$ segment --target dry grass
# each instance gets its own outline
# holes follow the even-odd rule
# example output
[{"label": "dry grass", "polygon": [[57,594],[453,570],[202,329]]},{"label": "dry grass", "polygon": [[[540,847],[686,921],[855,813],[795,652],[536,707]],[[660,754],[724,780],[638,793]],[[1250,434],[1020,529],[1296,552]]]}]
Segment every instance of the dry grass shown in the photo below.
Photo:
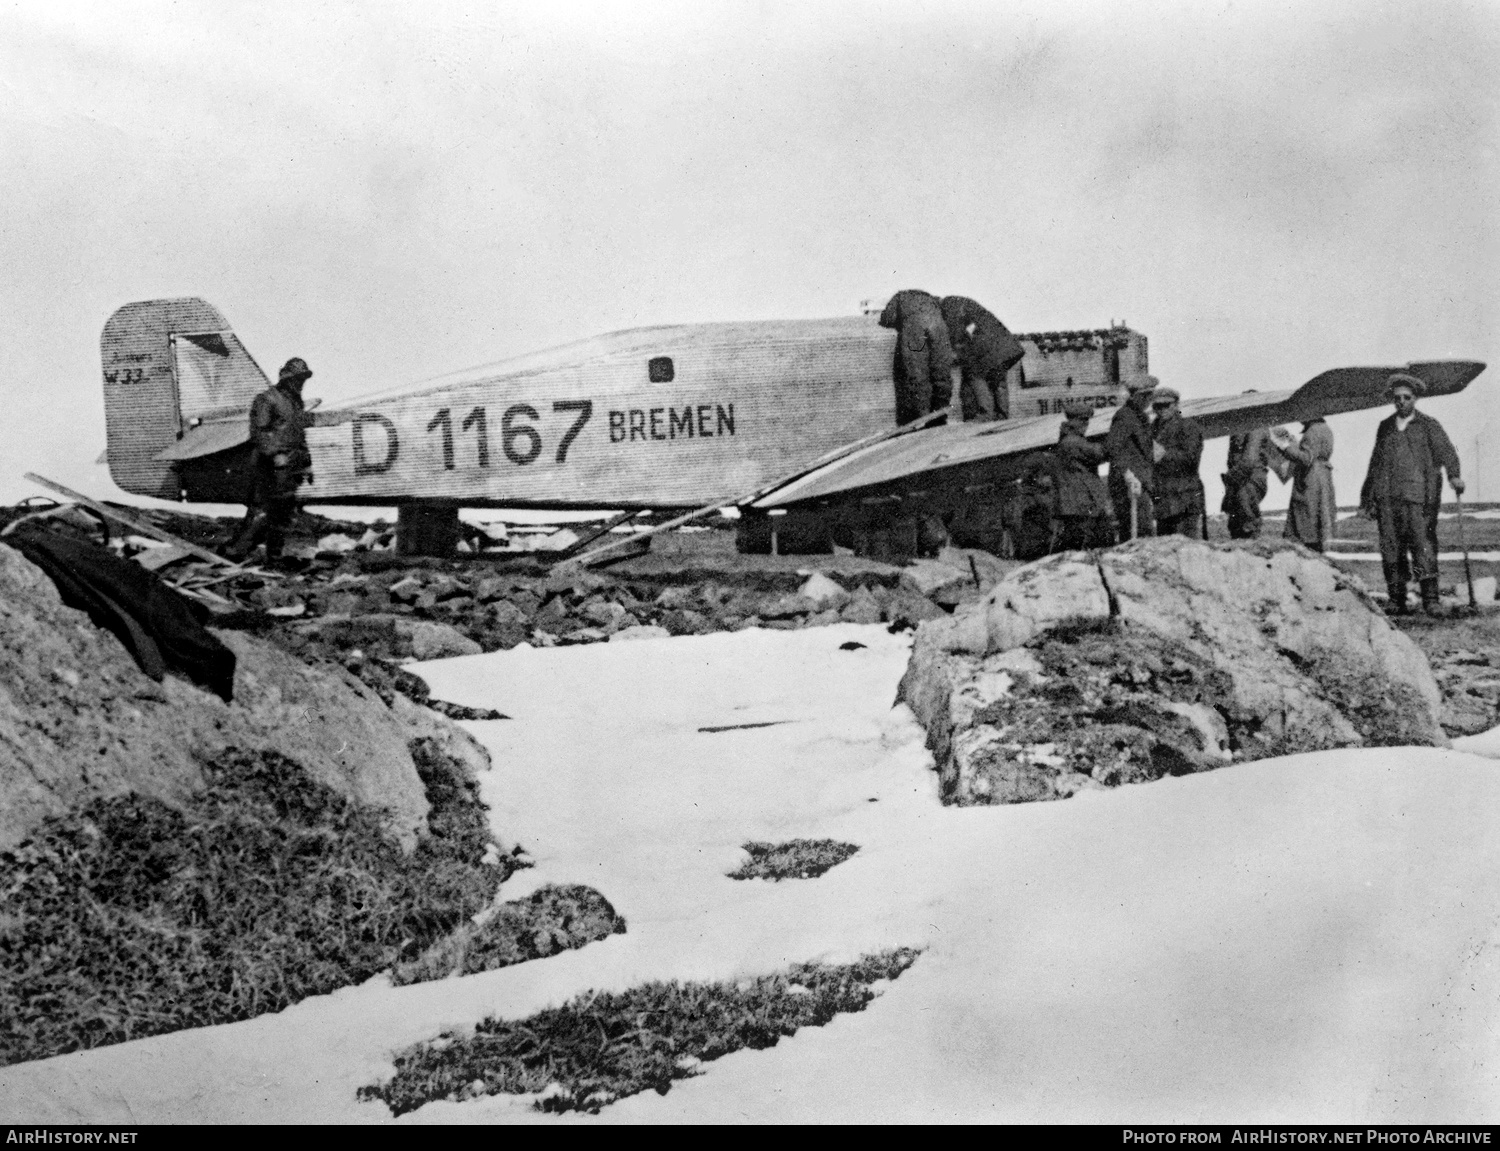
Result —
[{"label": "dry grass", "polygon": [[412,748],[432,800],[432,835],[406,856],[383,833],[378,817],[310,779],[295,762],[273,752],[230,751],[204,766],[210,786],[180,810],[140,796],[101,799],[74,813],[47,821],[34,838],[0,859],[0,1065],[185,1028],[249,1018],[358,981],[426,948],[488,905],[513,864],[484,862],[490,839],[469,780],[430,746]]},{"label": "dry grass", "polygon": [[859,851],[858,845],[827,839],[795,839],[781,843],[747,842],[742,846],[751,858],[737,870],[728,874],[730,878],[739,880],[762,878],[775,880],[816,878]]},{"label": "dry grass", "polygon": [[917,958],[917,950],[900,949],[866,957],[850,965],[802,964],[780,974],[734,983],[652,983],[620,993],[591,993],[517,1021],[488,1019],[466,1038],[450,1033],[397,1054],[395,1076],[387,1083],[360,1088],[360,1098],[383,1100],[398,1116],[437,1099],[461,1100],[502,1093],[542,1095],[535,1104],[540,1110],[596,1112],[614,1100],[651,1088],[665,1095],[673,1081],[697,1074],[697,1065],[743,1048],[766,1049],[805,1026],[822,1026],[839,1013],[860,1011],[875,997],[874,984],[899,977]]}]

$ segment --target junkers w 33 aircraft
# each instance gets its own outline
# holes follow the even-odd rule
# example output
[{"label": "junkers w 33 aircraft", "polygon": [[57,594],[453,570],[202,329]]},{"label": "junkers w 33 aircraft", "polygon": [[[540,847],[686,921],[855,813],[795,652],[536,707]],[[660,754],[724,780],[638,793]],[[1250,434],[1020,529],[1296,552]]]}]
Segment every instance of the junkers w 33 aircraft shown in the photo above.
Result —
[{"label": "junkers w 33 aircraft", "polygon": [[[757,551],[756,528],[774,510],[822,525],[809,550],[824,550],[837,528],[898,515],[939,515],[993,497],[1025,472],[1034,453],[1056,443],[1064,404],[1089,403],[1098,408],[1087,434],[1103,438],[1125,385],[1148,374],[1147,340],[1126,327],[1017,336],[1026,354],[1006,382],[1012,419],[921,428],[895,435],[895,334],[868,314],[830,319],[711,323],[640,328],[611,333],[310,412],[307,435],[315,479],[299,497],[308,503],[399,507],[402,526],[456,516],[459,506],[552,509],[684,509],[737,501],[742,511],[742,546]],[[250,483],[247,409],[269,380],[218,311],[200,298],[127,303],[106,321],[101,340],[109,469],[117,485],[134,494],[196,502],[243,502]],[[1207,437],[1383,405],[1388,374],[1403,370],[1426,381],[1428,397],[1460,392],[1486,365],[1452,360],[1327,370],[1298,388],[1183,401],[1182,413],[1199,421]]]}]

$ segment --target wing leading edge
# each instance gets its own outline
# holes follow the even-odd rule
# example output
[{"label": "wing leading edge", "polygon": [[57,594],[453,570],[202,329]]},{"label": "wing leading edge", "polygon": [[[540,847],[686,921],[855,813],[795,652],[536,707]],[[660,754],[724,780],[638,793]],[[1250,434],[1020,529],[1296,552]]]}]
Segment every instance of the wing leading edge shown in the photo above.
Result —
[{"label": "wing leading edge", "polygon": [[[810,471],[752,502],[754,508],[769,509],[860,493],[872,497],[915,494],[916,489],[955,488],[992,482],[1027,454],[1056,445],[1062,414],[1019,421],[959,424],[915,431],[887,440]],[[1385,382],[1393,372],[1406,372],[1424,380],[1428,397],[1459,393],[1486,368],[1480,361],[1418,362],[1401,367],[1352,367],[1327,370],[1295,390],[1247,393],[1182,402],[1182,415],[1199,420],[1208,439],[1261,427],[1376,407],[1386,402]],[[1086,431],[1091,440],[1104,437],[1117,409],[1107,407],[1096,412]]]}]

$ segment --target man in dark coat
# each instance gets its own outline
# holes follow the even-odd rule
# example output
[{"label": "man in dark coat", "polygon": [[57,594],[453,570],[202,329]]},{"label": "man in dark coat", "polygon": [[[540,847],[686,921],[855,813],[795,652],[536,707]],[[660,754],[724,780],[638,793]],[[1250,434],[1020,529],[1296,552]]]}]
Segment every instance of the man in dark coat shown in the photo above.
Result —
[{"label": "man in dark coat", "polygon": [[244,559],[263,538],[268,564],[280,559],[294,510],[298,488],[310,476],[311,458],[306,445],[305,428],[307,422],[301,393],[304,382],[313,374],[303,359],[294,357],[281,368],[278,383],[258,394],[252,404],[249,417],[251,444],[251,481],[245,525],[225,553],[232,558]]},{"label": "man in dark coat", "polygon": [[1194,539],[1203,539],[1204,488],[1199,472],[1204,440],[1201,428],[1196,421],[1181,416],[1179,407],[1180,395],[1172,388],[1158,388],[1151,399],[1155,418],[1152,436],[1164,452],[1155,460],[1153,502],[1157,535],[1179,534]]},{"label": "man in dark coat", "polygon": [[1106,487],[1097,470],[1106,460],[1105,448],[1085,438],[1093,409],[1085,404],[1067,407],[1058,442],[1052,454],[1053,502],[1052,551],[1106,547],[1113,541],[1114,533],[1110,518],[1110,501]]},{"label": "man in dark coat", "polygon": [[1009,399],[1006,376],[1010,368],[1023,359],[1023,349],[1006,327],[993,314],[973,300],[965,297],[951,296],[942,299],[940,305],[953,349],[962,370],[960,399],[964,421],[1005,419],[1009,418]]},{"label": "man in dark coat", "polygon": [[1268,428],[1257,428],[1230,436],[1226,471],[1222,477],[1225,487],[1222,508],[1228,518],[1228,530],[1231,539],[1253,539],[1259,537],[1261,530],[1261,504],[1267,492],[1271,453]]},{"label": "man in dark coat", "polygon": [[904,290],[896,293],[886,305],[879,319],[880,326],[894,329],[899,333],[894,368],[896,387],[897,424],[903,425],[926,414],[947,408],[951,400],[954,357],[945,321],[937,299],[926,291]]},{"label": "man in dark coat", "polygon": [[1109,465],[1108,490],[1114,509],[1117,533],[1121,543],[1132,538],[1132,529],[1139,536],[1155,535],[1153,503],[1155,461],[1164,454],[1165,449],[1154,441],[1148,415],[1156,380],[1149,376],[1146,381],[1129,384],[1129,398],[1114,415],[1105,443],[1105,449]]},{"label": "man in dark coat", "polygon": [[1426,389],[1423,380],[1405,373],[1395,373],[1388,379],[1388,391],[1396,408],[1394,414],[1381,422],[1361,496],[1361,508],[1378,523],[1383,572],[1389,593],[1390,610],[1397,615],[1407,612],[1407,582],[1413,577],[1419,581],[1424,612],[1437,615],[1439,609],[1436,527],[1444,471],[1456,495],[1465,491],[1457,453],[1439,422],[1416,410],[1416,397]]}]

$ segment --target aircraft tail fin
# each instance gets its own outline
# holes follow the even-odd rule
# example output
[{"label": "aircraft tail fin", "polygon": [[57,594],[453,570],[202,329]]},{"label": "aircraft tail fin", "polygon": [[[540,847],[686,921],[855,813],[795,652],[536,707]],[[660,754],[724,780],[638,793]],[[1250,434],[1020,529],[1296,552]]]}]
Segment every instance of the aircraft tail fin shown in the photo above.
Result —
[{"label": "aircraft tail fin", "polygon": [[176,500],[183,496],[184,484],[174,461],[163,457],[188,434],[223,421],[222,451],[243,442],[245,435],[234,436],[233,427],[245,430],[245,413],[256,394],[270,383],[218,310],[198,297],[133,302],[118,309],[106,323],[100,339],[106,414],[107,457],[112,478],[122,489],[137,494]]}]

